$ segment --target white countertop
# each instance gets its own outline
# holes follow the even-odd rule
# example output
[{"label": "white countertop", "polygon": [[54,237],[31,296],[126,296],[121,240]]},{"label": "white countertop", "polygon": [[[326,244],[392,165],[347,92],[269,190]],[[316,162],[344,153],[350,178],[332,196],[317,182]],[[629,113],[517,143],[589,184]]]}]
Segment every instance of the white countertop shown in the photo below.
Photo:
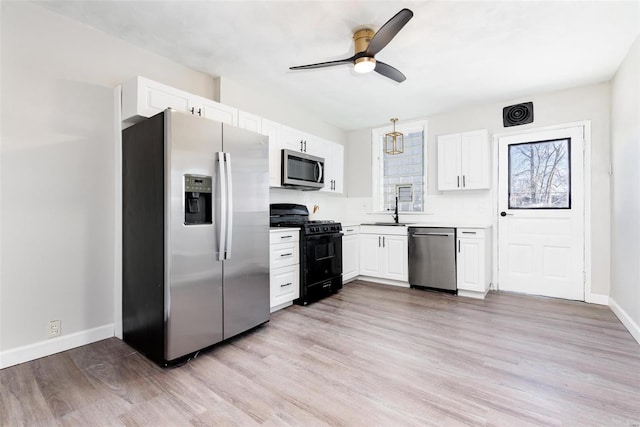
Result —
[{"label": "white countertop", "polygon": [[[423,221],[412,223],[406,223],[405,227],[435,227],[458,228],[483,228],[483,229],[492,227],[492,224],[486,224],[488,223],[470,221],[460,220],[435,220],[433,221]],[[381,224],[375,224],[372,222],[361,222],[350,221],[341,223],[343,227],[362,226],[374,226],[378,227],[380,226],[385,226]],[[389,226],[392,227],[399,227],[397,226]]]}]

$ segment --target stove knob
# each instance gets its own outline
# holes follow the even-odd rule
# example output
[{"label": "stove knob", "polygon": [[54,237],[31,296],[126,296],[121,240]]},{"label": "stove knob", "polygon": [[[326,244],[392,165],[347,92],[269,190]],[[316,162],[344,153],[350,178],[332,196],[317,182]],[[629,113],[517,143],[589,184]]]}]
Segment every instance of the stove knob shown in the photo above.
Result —
[{"label": "stove knob", "polygon": [[325,232],[329,230],[329,228],[325,226],[324,228],[323,226],[323,231],[325,231]]}]

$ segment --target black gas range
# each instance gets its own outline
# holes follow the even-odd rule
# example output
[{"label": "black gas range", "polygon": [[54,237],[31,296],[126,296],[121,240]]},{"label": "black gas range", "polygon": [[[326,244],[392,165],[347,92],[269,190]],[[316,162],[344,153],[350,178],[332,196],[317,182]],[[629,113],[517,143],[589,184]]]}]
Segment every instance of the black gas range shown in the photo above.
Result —
[{"label": "black gas range", "polygon": [[342,288],[342,227],[340,223],[328,220],[309,220],[309,213],[306,206],[297,204],[270,204],[270,226],[275,227],[295,227],[301,229],[300,244],[300,296],[294,303],[304,305],[334,293]]}]

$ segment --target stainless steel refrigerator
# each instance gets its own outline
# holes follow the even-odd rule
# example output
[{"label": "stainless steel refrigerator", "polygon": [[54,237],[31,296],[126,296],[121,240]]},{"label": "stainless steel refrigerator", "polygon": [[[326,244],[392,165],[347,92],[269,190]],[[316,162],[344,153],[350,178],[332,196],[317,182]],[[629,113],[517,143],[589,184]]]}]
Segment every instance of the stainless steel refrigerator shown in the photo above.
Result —
[{"label": "stainless steel refrigerator", "polygon": [[181,360],[202,349],[248,330],[269,320],[269,248],[268,139],[263,135],[192,115],[168,110],[123,130],[123,340],[154,361],[165,366]]}]

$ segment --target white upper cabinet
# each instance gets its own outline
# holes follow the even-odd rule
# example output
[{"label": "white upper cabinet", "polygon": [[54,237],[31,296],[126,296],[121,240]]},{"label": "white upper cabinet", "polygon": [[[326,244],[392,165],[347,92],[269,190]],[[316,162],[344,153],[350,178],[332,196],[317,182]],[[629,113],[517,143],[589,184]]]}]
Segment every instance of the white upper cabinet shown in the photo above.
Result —
[{"label": "white upper cabinet", "polygon": [[269,137],[269,175],[270,179],[269,182],[270,187],[281,187],[281,151],[282,147],[281,142],[282,124],[263,118],[261,125],[261,133]]},{"label": "white upper cabinet", "polygon": [[199,97],[195,97],[194,102],[198,104],[194,109],[193,114],[197,114],[208,119],[210,119],[234,126],[238,126],[238,110],[215,101]]},{"label": "white upper cabinet", "polygon": [[142,118],[150,117],[168,108],[187,113],[191,107],[191,99],[193,95],[168,86],[139,76],[127,82],[122,85],[122,121],[138,121]]},{"label": "white upper cabinet", "polygon": [[488,131],[485,129],[476,131],[438,136],[438,191],[455,190],[473,190],[490,188],[490,148]]},{"label": "white upper cabinet", "polygon": [[150,117],[168,108],[185,113],[189,113],[236,126],[238,122],[238,110],[212,100],[202,97],[138,76],[122,85],[122,121],[136,122],[144,118]]},{"label": "white upper cabinet", "polygon": [[281,144],[282,148],[305,153],[311,155],[322,157],[323,150],[322,149],[322,142],[315,136],[299,130],[282,125]]},{"label": "white upper cabinet", "polygon": [[320,151],[316,154],[325,159],[324,178],[325,187],[319,191],[333,193],[343,193],[344,169],[344,147],[340,144],[328,141],[320,140]]},{"label": "white upper cabinet", "polygon": [[134,123],[159,113],[168,108],[178,111],[192,114],[269,136],[269,153],[270,187],[281,187],[281,150],[287,149],[323,158],[325,159],[325,186],[322,191],[342,194],[344,186],[344,147],[339,144],[324,140],[307,133],[232,107],[138,76],[122,85],[122,121]]},{"label": "white upper cabinet", "polygon": [[238,113],[238,127],[258,133],[262,133],[262,117],[246,112],[239,110]]}]

